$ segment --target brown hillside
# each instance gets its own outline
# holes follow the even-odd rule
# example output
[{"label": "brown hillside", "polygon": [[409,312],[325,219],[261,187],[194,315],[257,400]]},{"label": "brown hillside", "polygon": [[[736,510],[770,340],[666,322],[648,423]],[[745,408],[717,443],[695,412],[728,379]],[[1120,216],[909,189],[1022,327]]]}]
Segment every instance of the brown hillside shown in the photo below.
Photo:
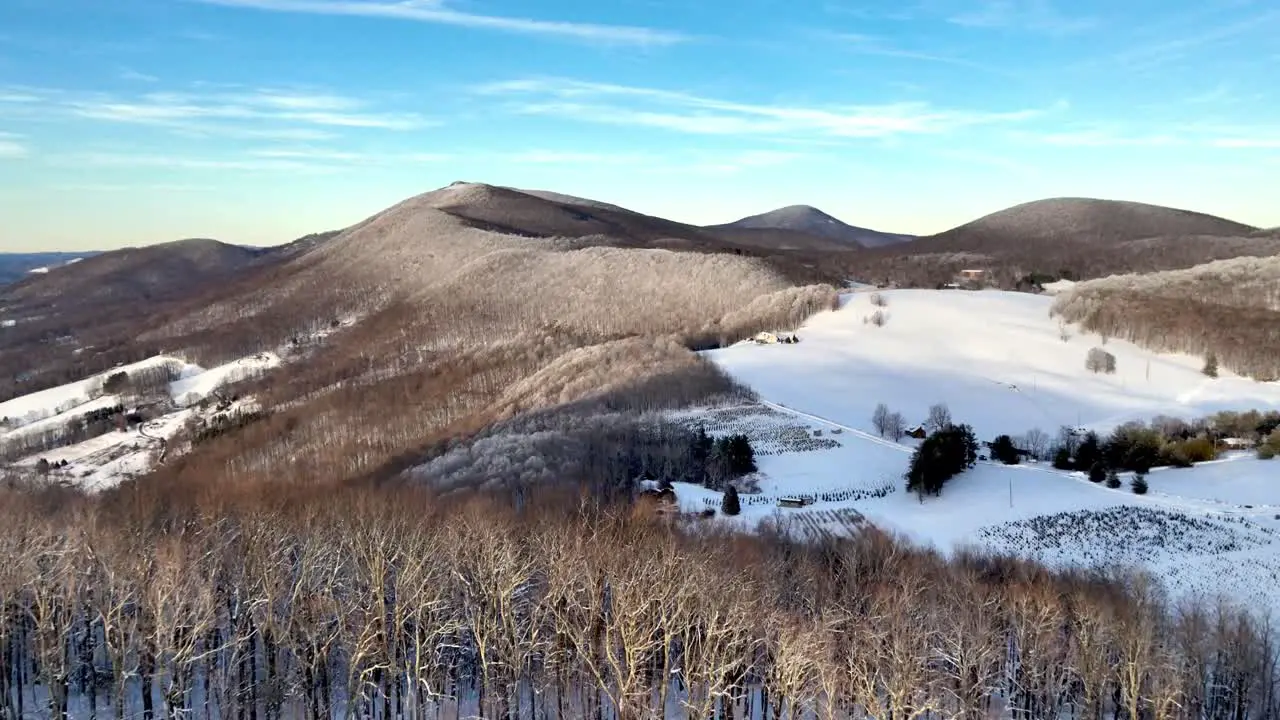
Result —
[{"label": "brown hillside", "polygon": [[1098,277],[1121,272],[1142,272],[1183,268],[1210,261],[1246,255],[1263,256],[1280,252],[1280,238],[1258,233],[1254,227],[1205,214],[1139,203],[1079,198],[1060,198],[1021,204],[909,244],[875,250],[859,261],[858,274],[870,279],[925,286],[948,281],[962,266],[992,269],[999,284],[1009,287],[1020,277],[1031,273],[1078,278]]},{"label": "brown hillside", "polygon": [[0,306],[4,319],[15,324],[0,329],[0,397],[7,398],[46,387],[111,367],[115,363],[138,359],[155,350],[135,344],[135,328],[187,298],[206,292],[270,262],[270,253],[204,239],[192,239],[139,248],[129,248],[103,253],[0,288]]},{"label": "brown hillside", "polygon": [[1216,357],[1224,369],[1265,380],[1280,378],[1280,257],[1239,257],[1172,271],[1111,276],[1074,285],[1055,299],[1054,312],[1068,321],[1080,323],[1090,331],[1126,339],[1153,350]]},{"label": "brown hillside", "polygon": [[0,291],[0,303],[17,305],[44,302],[98,303],[139,302],[168,299],[188,293],[193,285],[228,277],[254,264],[263,252],[207,239],[190,239],[138,248],[126,248],[93,256],[78,262],[55,268],[46,274],[33,275]]},{"label": "brown hillside", "polygon": [[798,283],[795,267],[690,227],[632,213],[482,185],[457,184],[407,200],[358,224],[300,256],[247,275],[197,303],[152,322],[138,336],[140,343],[184,352],[201,364],[224,362],[247,353],[278,349],[293,360],[261,390],[267,403],[291,429],[285,436],[275,424],[245,431],[235,449],[214,444],[189,458],[207,468],[226,468],[223,480],[292,479],[302,482],[337,481],[382,473],[436,441],[472,432],[514,413],[586,400],[602,392],[629,398],[631,408],[681,403],[727,386],[687,349],[734,341],[764,329],[789,328],[835,301],[832,287]]}]

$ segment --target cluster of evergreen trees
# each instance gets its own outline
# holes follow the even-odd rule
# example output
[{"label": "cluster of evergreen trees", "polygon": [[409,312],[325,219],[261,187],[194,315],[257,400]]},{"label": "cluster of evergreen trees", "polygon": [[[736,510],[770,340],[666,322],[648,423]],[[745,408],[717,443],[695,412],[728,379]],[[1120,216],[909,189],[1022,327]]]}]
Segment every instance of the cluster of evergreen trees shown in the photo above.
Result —
[{"label": "cluster of evergreen trees", "polygon": [[964,424],[958,425],[949,423],[931,433],[914,452],[906,475],[907,491],[916,493],[922,501],[925,495],[939,495],[945,483],[954,476],[973,466],[977,461],[978,443],[971,427]]},{"label": "cluster of evergreen trees", "polygon": [[1079,436],[1070,436],[1064,434],[1054,452],[1053,464],[1056,469],[1090,472],[1095,465],[1101,463],[1103,467],[1145,474],[1153,468],[1162,466],[1189,467],[1195,463],[1213,460],[1218,456],[1214,438],[1207,435],[1198,435],[1189,437],[1167,436],[1160,429],[1139,423],[1128,423],[1115,429],[1105,441],[1095,432],[1091,431]]},{"label": "cluster of evergreen trees", "polygon": [[694,443],[696,457],[708,468],[703,485],[713,489],[723,489],[728,482],[756,471],[755,453],[748,437],[740,433],[714,438],[703,429],[699,427]]}]

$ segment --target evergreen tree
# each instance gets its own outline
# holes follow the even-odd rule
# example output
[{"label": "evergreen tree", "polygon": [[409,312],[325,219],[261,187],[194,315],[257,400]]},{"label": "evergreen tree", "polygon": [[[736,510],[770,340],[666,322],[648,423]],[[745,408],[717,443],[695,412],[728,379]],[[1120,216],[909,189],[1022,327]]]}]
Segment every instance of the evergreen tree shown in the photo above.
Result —
[{"label": "evergreen tree", "polygon": [[1098,434],[1093,431],[1089,431],[1076,449],[1073,465],[1075,469],[1091,469],[1102,457],[1101,443]]},{"label": "evergreen tree", "polygon": [[740,514],[741,510],[740,502],[737,490],[731,483],[726,489],[721,504],[721,512],[727,516],[735,516]]},{"label": "evergreen tree", "polygon": [[1089,470],[1089,481],[1096,483],[1102,483],[1108,478],[1108,471],[1106,465],[1099,460],[1093,463]]},{"label": "evergreen tree", "polygon": [[1215,353],[1210,351],[1206,357],[1204,365],[1202,369],[1203,374],[1214,379],[1218,377],[1218,360]]},{"label": "evergreen tree", "polygon": [[1146,438],[1134,444],[1126,455],[1124,467],[1140,474],[1147,474],[1159,459],[1160,447],[1157,443]]},{"label": "evergreen tree", "polygon": [[1149,488],[1148,483],[1144,474],[1139,473],[1135,475],[1131,483],[1131,487],[1134,494],[1141,495],[1145,495],[1148,491]]},{"label": "evergreen tree", "polygon": [[1070,449],[1066,447],[1059,447],[1055,452],[1053,462],[1053,468],[1061,470],[1070,470],[1074,468]]},{"label": "evergreen tree", "polygon": [[1018,465],[1021,459],[1019,452],[1009,435],[999,435],[991,444],[991,458],[1007,465]]},{"label": "evergreen tree", "polygon": [[1118,474],[1115,468],[1110,468],[1107,473],[1106,482],[1107,487],[1113,489],[1117,489],[1122,486]]},{"label": "evergreen tree", "polygon": [[706,432],[704,427],[699,426],[690,445],[691,461],[690,465],[694,476],[689,479],[692,483],[711,486],[711,455],[714,445],[712,437]]},{"label": "evergreen tree", "polygon": [[757,466],[754,459],[754,451],[747,436],[743,434],[736,434],[727,438],[727,452],[729,459],[731,472],[737,477],[757,471]]},{"label": "evergreen tree", "polygon": [[951,425],[932,434],[914,451],[908,471],[905,476],[908,491],[915,492],[922,502],[925,495],[939,495],[946,481],[974,465],[977,459],[978,444],[969,425]]}]

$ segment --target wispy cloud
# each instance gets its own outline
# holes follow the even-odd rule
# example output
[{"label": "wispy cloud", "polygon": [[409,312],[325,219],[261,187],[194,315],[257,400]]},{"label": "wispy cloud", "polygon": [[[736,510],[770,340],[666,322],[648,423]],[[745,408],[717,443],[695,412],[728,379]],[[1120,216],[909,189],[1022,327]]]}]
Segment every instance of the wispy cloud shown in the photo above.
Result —
[{"label": "wispy cloud", "polygon": [[206,4],[280,12],[369,17],[412,21],[509,32],[513,33],[556,37],[600,43],[648,46],[670,45],[688,40],[688,35],[676,32],[642,27],[569,22],[477,14],[449,7],[444,0],[400,0],[395,2],[375,0],[191,0]]},{"label": "wispy cloud", "polygon": [[78,115],[87,118],[124,123],[178,125],[191,121],[217,121],[240,120],[273,121],[309,125],[390,130],[410,130],[424,126],[428,122],[419,115],[411,113],[383,113],[364,110],[364,103],[352,99],[326,95],[313,95],[274,90],[259,90],[254,92],[231,94],[151,93],[127,100],[101,96],[68,101],[67,105]]},{"label": "wispy cloud", "polygon": [[628,153],[624,152],[614,153],[535,149],[531,149],[503,155],[503,159],[523,164],[562,165],[634,165],[653,164],[654,156],[642,153]]},{"label": "wispy cloud", "polygon": [[1229,137],[1215,138],[1209,142],[1213,147],[1229,149],[1280,149],[1280,135],[1268,137]]},{"label": "wispy cloud", "polygon": [[1037,136],[1038,140],[1045,144],[1068,147],[1164,147],[1186,144],[1186,139],[1173,134],[1123,134],[1102,130],[1085,130],[1048,133]]},{"label": "wispy cloud", "polygon": [[2,132],[0,132],[0,160],[23,158],[30,154],[29,148],[22,142],[22,138],[18,135]]},{"label": "wispy cloud", "polygon": [[1105,64],[1119,64],[1131,69],[1153,69],[1187,57],[1195,51],[1225,43],[1252,32],[1267,33],[1274,37],[1280,23],[1280,10],[1271,10],[1207,27],[1201,24],[1196,29],[1175,37],[1168,37],[1132,47],[1112,55],[1105,60]]},{"label": "wispy cloud", "polygon": [[820,32],[821,36],[840,42],[843,50],[863,55],[903,59],[942,64],[968,68],[996,74],[1007,75],[1012,74],[1008,70],[968,59],[940,53],[920,51],[899,47],[879,37],[855,33],[842,33]]},{"label": "wispy cloud", "polygon": [[1052,35],[1069,35],[1091,29],[1098,25],[1098,19],[1090,17],[1066,15],[1049,0],[981,0],[976,7],[952,14],[947,20],[954,25],[977,28],[1010,29]]},{"label": "wispy cloud", "polygon": [[325,173],[338,172],[340,167],[291,159],[270,158],[186,157],[167,154],[88,152],[51,157],[50,162],[55,165],[101,167],[137,168],[141,167],[192,170],[280,171]]},{"label": "wispy cloud", "polygon": [[8,90],[0,88],[0,103],[9,104],[19,104],[36,103],[41,99],[38,95],[18,89]]},{"label": "wispy cloud", "polygon": [[640,126],[698,135],[756,135],[780,138],[815,135],[838,138],[874,138],[913,134],[935,134],[969,126],[1026,121],[1044,114],[1049,109],[1025,109],[1009,111],[985,111],[937,108],[922,102],[817,107],[742,103],[666,90],[561,79],[531,79],[489,84],[475,89],[478,94],[510,98],[508,110],[529,115],[544,115],[600,124]]},{"label": "wispy cloud", "polygon": [[1038,144],[1072,148],[1164,148],[1173,147],[1215,149],[1280,149],[1280,134],[1267,127],[1243,127],[1193,123],[1177,123],[1160,128],[1149,124],[1145,127],[1130,127],[1101,124],[1089,127],[1065,129],[1060,131],[1043,133],[1015,133],[1016,138]]},{"label": "wispy cloud", "polygon": [[452,155],[440,153],[414,153],[359,151],[325,147],[269,146],[233,153],[223,153],[213,156],[163,154],[144,149],[117,151],[91,151],[59,154],[48,159],[52,165],[103,168],[144,168],[205,171],[298,172],[330,174],[360,166],[385,166],[442,162],[451,159]]},{"label": "wispy cloud", "polygon": [[680,167],[686,171],[703,174],[718,175],[730,175],[757,169],[778,167],[798,160],[806,156],[802,153],[767,150],[750,150],[733,153],[725,153],[721,155],[696,158],[689,164]]},{"label": "wispy cloud", "polygon": [[110,123],[160,127],[176,135],[192,138],[224,137],[233,139],[314,142],[333,139],[345,130],[388,131],[409,131],[440,124],[416,113],[383,110],[364,100],[331,94],[269,88],[198,88],[182,92],[151,92],[139,94],[91,93],[42,88],[0,88],[0,115],[31,120],[70,118]]},{"label": "wispy cloud", "polygon": [[156,83],[160,79],[156,76],[140,72],[130,68],[122,68],[119,73],[119,78],[126,81],[148,83]]}]

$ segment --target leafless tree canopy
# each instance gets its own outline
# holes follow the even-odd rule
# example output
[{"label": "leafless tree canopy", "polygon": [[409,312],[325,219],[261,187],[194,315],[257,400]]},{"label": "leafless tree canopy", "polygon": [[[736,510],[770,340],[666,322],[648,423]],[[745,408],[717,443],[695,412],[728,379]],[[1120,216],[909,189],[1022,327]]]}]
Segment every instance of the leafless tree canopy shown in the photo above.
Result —
[{"label": "leafless tree canopy", "polygon": [[934,432],[946,428],[952,424],[952,417],[949,409],[947,405],[943,403],[930,405],[928,416],[925,425],[927,430]]},{"label": "leafless tree canopy", "polygon": [[1029,563],[962,553],[950,561],[868,530],[856,540],[797,545],[779,536],[730,534],[568,494],[512,500],[483,495],[446,499],[404,489],[240,493],[162,504],[129,492],[93,501],[62,490],[0,488],[0,639],[0,706],[9,718],[121,717],[406,718],[473,716],[508,718],[814,717],[844,719],[930,717],[983,718],[998,708],[1015,716],[1262,720],[1277,713],[1275,630],[1244,613],[1219,605],[1168,605],[1143,576],[1047,572]]},{"label": "leafless tree canopy", "polygon": [[1203,355],[1214,354],[1221,366],[1241,374],[1261,379],[1280,378],[1280,257],[1263,258],[1239,258],[1210,263],[1179,271],[1114,276],[1077,285],[1056,298],[1052,311],[1067,321],[1079,323],[1087,330],[1129,340],[1152,350]]}]

